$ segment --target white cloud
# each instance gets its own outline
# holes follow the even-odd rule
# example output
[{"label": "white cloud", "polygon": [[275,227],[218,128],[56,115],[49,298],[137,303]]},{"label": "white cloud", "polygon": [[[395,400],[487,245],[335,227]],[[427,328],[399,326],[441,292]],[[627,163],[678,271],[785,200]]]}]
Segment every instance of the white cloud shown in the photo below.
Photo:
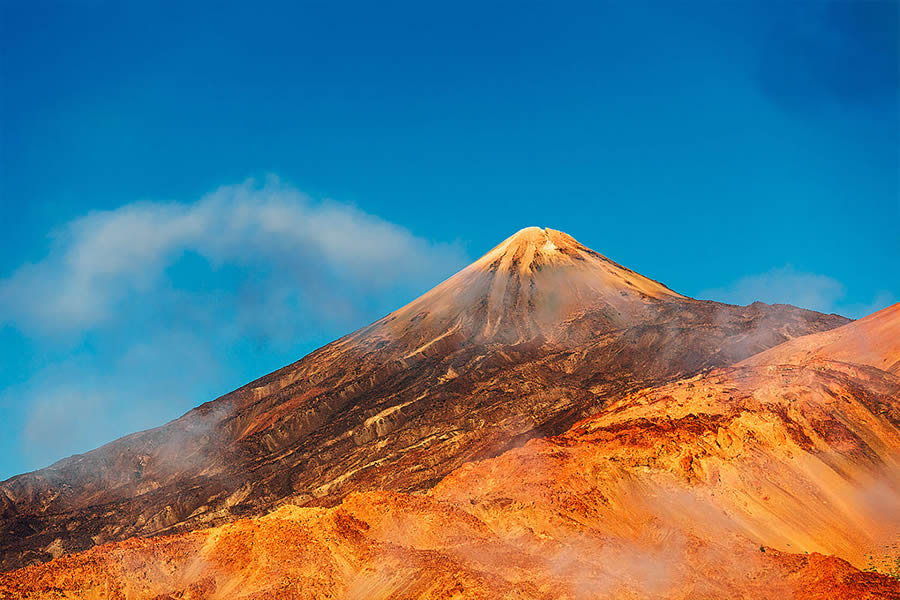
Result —
[{"label": "white cloud", "polygon": [[[262,187],[250,181],[240,185],[223,187],[194,203],[132,203],[112,211],[94,212],[67,224],[56,237],[49,256],[37,263],[23,266],[0,283],[0,314],[22,329],[45,331],[85,330],[111,320],[130,296],[150,294],[166,287],[165,271],[186,253],[195,253],[215,266],[232,265],[281,269],[281,277],[270,280],[269,285],[294,287],[309,300],[309,291],[320,293],[340,281],[359,292],[387,289],[399,283],[411,286],[433,283],[436,276],[448,275],[464,263],[462,252],[455,246],[429,243],[404,229],[348,205],[330,201],[318,202],[271,177]],[[328,302],[308,302],[306,311],[332,313],[341,302],[331,297]]]},{"label": "white cloud", "polygon": [[891,293],[884,291],[878,292],[871,303],[859,304],[851,304],[842,302],[846,295],[845,286],[837,280],[826,275],[798,271],[789,265],[762,273],[743,277],[726,287],[701,291],[696,297],[732,304],[746,305],[756,301],[772,304],[776,303],[789,304],[825,313],[836,313],[857,318],[885,307],[896,301]]}]

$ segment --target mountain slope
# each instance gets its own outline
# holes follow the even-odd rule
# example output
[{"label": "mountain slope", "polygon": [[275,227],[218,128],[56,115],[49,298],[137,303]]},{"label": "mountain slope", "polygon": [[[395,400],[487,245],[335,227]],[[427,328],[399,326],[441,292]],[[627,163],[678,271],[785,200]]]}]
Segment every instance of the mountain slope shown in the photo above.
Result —
[{"label": "mountain slope", "polygon": [[837,327],[848,320],[782,305],[733,306],[689,299],[596,253],[558,231],[528,228],[509,238],[479,260],[412,303],[282,369],[203,406],[162,427],[128,436],[101,448],[0,483],[0,567],[8,569],[131,536],[188,530],[265,512],[284,502],[332,506],[351,491],[379,490],[425,491],[464,462],[497,455],[534,437],[558,434],[622,393],[735,362],[794,337]]},{"label": "mountain slope", "polygon": [[851,362],[873,366],[900,376],[900,302],[852,323],[827,332],[802,337],[776,347],[745,360],[743,364],[809,364],[813,362],[826,360]]},{"label": "mountain slope", "polygon": [[[0,593],[29,600],[54,592],[72,598],[110,597],[149,598],[331,598],[702,599],[737,598],[770,599],[887,600],[900,598],[900,581],[864,568],[892,566],[900,555],[900,377],[867,364],[892,350],[891,331],[876,329],[858,363],[852,351],[840,352],[840,361],[821,359],[803,366],[774,362],[726,367],[625,394],[559,436],[530,441],[495,458],[464,464],[423,495],[375,491],[350,495],[332,509],[285,506],[265,517],[175,536],[120,542],[0,576]],[[806,350],[834,349],[827,336],[813,335],[786,343],[767,354],[778,357],[800,341]],[[841,328],[872,331],[863,320]]]}]

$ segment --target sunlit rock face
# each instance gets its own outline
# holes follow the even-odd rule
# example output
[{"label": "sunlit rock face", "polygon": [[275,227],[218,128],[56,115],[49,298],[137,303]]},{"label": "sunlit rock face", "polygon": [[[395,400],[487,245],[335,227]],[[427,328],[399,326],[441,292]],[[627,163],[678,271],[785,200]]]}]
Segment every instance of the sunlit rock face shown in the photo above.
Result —
[{"label": "sunlit rock face", "polygon": [[[408,305],[282,369],[207,404],[162,427],[128,436],[101,448],[0,483],[0,565],[5,571],[129,537],[188,531],[266,513],[283,504],[336,507],[349,492],[381,491],[423,493],[467,462],[495,457],[532,439],[559,436],[576,423],[637,392],[732,364],[798,336],[831,330],[848,320],[783,305],[756,304],[740,307],[690,299],[587,248],[562,232],[530,227],[510,237],[473,264]],[[739,448],[738,433],[727,430],[721,443],[733,448]]]}]

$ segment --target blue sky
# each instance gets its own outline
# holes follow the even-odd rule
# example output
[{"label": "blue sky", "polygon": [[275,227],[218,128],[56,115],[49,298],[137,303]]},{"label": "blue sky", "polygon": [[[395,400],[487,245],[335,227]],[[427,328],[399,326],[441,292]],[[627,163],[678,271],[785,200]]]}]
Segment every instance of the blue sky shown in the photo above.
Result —
[{"label": "blue sky", "polygon": [[685,294],[737,303],[782,301],[857,317],[900,299],[900,198],[898,191],[898,42],[896,2],[648,2],[534,3],[308,2],[286,3],[53,2],[9,0],[0,4],[0,219],[0,480],[164,421],[288,362],[410,300],[523,226],[548,226],[566,231],[587,245]]}]

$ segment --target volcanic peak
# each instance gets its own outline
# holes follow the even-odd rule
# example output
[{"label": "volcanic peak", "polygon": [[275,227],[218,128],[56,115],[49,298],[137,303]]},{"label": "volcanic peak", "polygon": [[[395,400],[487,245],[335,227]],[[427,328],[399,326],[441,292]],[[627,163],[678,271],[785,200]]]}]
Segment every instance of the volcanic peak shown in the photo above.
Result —
[{"label": "volcanic peak", "polygon": [[[479,259],[411,303],[389,315],[375,326],[392,342],[403,340],[408,352],[414,352],[435,341],[449,339],[518,343],[538,339],[551,340],[566,336],[571,324],[588,318],[602,323],[601,329],[614,329],[649,318],[654,311],[649,305],[657,302],[691,301],[662,284],[620,265],[583,245],[567,234],[548,228],[528,227],[512,235]],[[373,330],[364,328],[358,334],[369,335]]]},{"label": "volcanic peak", "polygon": [[708,367],[727,365],[790,338],[843,325],[846,319],[783,306],[739,307],[691,300],[588,249],[563,232],[530,227],[517,233],[484,256],[424,295],[387,316],[162,427],[128,436],[91,452],[66,459],[49,468],[0,482],[0,571],[127,537],[186,531],[262,513],[285,501],[321,506],[333,505],[350,492],[379,489],[423,492],[464,463],[496,455],[530,437],[557,435],[622,392],[658,384]]},{"label": "volcanic peak", "polygon": [[575,260],[584,260],[585,256],[595,253],[578,242],[568,234],[548,228],[527,227],[514,234],[495,247],[475,263],[478,267],[506,271],[517,270],[523,275],[552,263],[563,263]]},{"label": "volcanic peak", "polygon": [[504,281],[511,278],[533,281],[544,273],[551,272],[553,279],[551,287],[564,294],[565,288],[586,283],[602,294],[626,291],[660,299],[685,298],[667,287],[617,263],[580,243],[571,236],[563,232],[549,228],[527,227],[516,232],[448,281],[458,285],[461,279],[467,279],[485,272]]}]

